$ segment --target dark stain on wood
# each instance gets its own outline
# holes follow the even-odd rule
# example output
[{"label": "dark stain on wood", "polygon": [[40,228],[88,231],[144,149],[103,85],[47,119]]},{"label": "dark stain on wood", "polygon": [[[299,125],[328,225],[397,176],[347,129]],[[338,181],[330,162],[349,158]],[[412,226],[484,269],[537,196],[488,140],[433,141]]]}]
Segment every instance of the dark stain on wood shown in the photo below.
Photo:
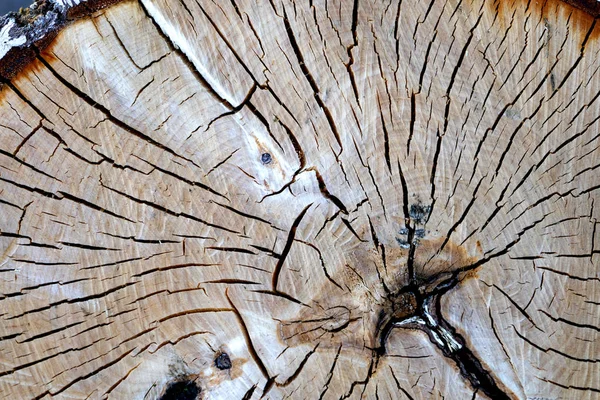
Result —
[{"label": "dark stain on wood", "polygon": [[600,15],[600,3],[596,0],[563,0],[567,3],[585,12],[594,18],[598,18]]},{"label": "dark stain on wood", "polygon": [[196,400],[200,396],[201,390],[199,386],[192,380],[184,379],[169,383],[165,390],[159,399],[162,400]]},{"label": "dark stain on wood", "polygon": [[548,21],[564,24],[568,21],[569,29],[580,34],[583,41],[585,37],[589,36],[588,41],[596,39],[600,34],[599,24],[594,22],[600,17],[600,3],[596,0],[539,0],[535,1],[527,0],[489,0],[487,4],[489,12],[496,14],[500,23],[504,26],[509,24],[514,10],[521,8],[528,14],[540,21],[544,21],[547,27],[549,26]]}]

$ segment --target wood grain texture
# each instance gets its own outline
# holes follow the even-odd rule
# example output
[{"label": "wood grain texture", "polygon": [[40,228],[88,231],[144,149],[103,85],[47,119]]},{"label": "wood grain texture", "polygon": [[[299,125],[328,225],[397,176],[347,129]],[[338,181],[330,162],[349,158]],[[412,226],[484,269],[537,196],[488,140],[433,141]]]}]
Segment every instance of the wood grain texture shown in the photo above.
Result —
[{"label": "wood grain texture", "polygon": [[599,344],[600,174],[600,27],[594,15],[561,2],[340,0],[283,1],[127,0],[70,23],[45,49],[33,48],[35,58],[0,90],[0,399],[99,398],[158,399],[183,388],[192,396],[209,399],[442,399],[600,399]]}]

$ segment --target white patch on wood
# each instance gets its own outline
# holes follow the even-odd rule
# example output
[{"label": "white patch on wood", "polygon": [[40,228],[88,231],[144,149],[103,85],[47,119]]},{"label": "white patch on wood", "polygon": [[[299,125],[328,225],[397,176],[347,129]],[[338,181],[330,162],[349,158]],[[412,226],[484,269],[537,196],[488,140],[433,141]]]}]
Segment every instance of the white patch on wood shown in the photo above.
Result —
[{"label": "white patch on wood", "polygon": [[458,342],[450,332],[443,327],[438,325],[437,321],[433,317],[430,312],[430,303],[433,299],[430,297],[424,301],[423,306],[424,316],[427,322],[427,325],[432,328],[439,328],[437,329],[430,329],[430,331],[437,342],[443,347],[447,347],[450,351],[455,352],[461,349],[462,345]]},{"label": "white patch on wood", "polygon": [[445,340],[445,342],[450,350],[453,352],[456,352],[463,348],[462,347],[462,346],[454,337],[448,330],[443,327],[440,327],[440,334]]},{"label": "white patch on wood", "polygon": [[417,316],[413,316],[415,317],[408,318],[408,319],[397,322],[394,323],[394,326],[399,327],[404,327],[413,324],[417,324],[422,326],[426,326],[426,322],[421,318]]},{"label": "white patch on wood", "polygon": [[6,55],[11,48],[19,46],[25,44],[26,38],[24,35],[14,38],[10,36],[10,30],[15,26],[15,20],[10,20],[0,31],[0,59]]},{"label": "white patch on wood", "polygon": [[235,104],[236,100],[221,84],[217,79],[214,79],[212,75],[195,55],[191,48],[192,45],[179,30],[165,19],[162,13],[152,1],[145,0],[141,0],[141,2],[151,16],[164,33],[171,41],[178,48],[185,54],[196,69],[219,96],[231,104]]},{"label": "white patch on wood", "polygon": [[238,336],[230,341],[228,344],[228,350],[234,354],[238,354],[243,353],[246,348],[247,345],[244,338],[242,336]]}]

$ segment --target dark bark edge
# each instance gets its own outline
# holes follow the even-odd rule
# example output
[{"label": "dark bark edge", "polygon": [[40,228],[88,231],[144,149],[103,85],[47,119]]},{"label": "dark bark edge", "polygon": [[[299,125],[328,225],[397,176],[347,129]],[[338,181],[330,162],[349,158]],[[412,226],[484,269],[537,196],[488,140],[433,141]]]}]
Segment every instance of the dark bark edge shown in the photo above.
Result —
[{"label": "dark bark edge", "polygon": [[595,18],[600,17],[600,2],[597,0],[563,0],[564,2],[581,10],[585,12]]},{"label": "dark bark edge", "polygon": [[58,33],[62,29],[70,23],[123,0],[83,0],[78,4],[71,6],[63,6],[58,2],[50,0],[38,0],[31,7],[22,9],[17,12],[11,12],[4,16],[0,16],[0,31],[11,25],[6,35],[13,39],[25,37],[25,41],[11,47],[6,54],[0,56],[0,78],[10,80],[14,77],[25,67],[35,59],[37,52],[44,49],[51,43]]}]

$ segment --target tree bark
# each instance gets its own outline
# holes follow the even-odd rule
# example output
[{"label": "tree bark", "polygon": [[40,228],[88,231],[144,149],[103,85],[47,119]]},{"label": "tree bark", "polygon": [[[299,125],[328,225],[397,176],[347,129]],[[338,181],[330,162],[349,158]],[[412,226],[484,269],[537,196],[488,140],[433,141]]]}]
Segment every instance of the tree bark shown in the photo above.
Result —
[{"label": "tree bark", "polygon": [[[53,0],[38,2],[38,13],[7,16],[0,31],[0,266],[0,398],[229,399],[595,399],[600,398],[600,228],[600,78],[599,3],[594,1],[374,0],[249,1],[170,0],[101,1]],[[53,12],[56,25],[45,24]]]}]

